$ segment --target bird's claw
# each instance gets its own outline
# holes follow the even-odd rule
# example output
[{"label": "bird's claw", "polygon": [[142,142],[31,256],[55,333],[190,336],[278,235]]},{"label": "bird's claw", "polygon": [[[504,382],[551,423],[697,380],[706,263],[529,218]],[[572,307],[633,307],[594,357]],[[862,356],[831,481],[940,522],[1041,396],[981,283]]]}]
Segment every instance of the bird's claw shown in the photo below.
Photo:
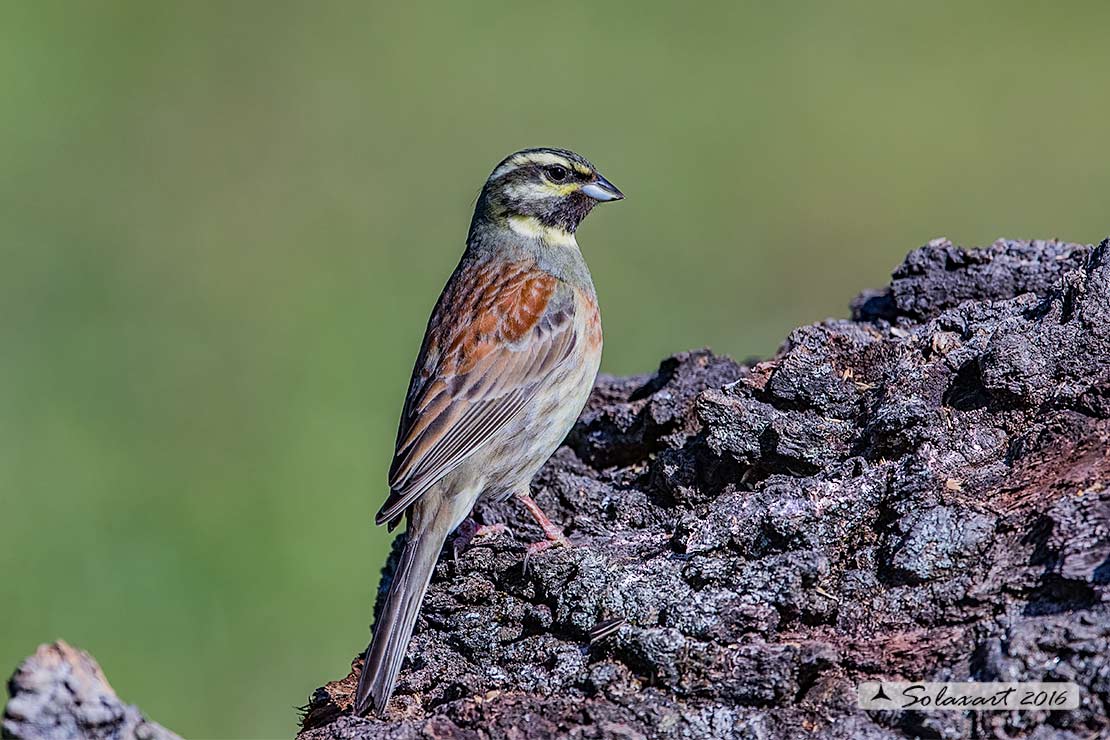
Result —
[{"label": "bird's claw", "polygon": [[459,555],[471,546],[474,540],[488,536],[506,533],[508,529],[504,523],[486,524],[479,525],[473,518],[468,518],[458,527],[457,534],[452,542],[452,551],[453,559],[457,560]]},{"label": "bird's claw", "polygon": [[556,529],[550,532],[545,531],[547,539],[529,544],[526,548],[523,563],[523,570],[526,575],[530,560],[535,555],[555,547],[573,548],[573,544],[569,540],[560,530]]}]

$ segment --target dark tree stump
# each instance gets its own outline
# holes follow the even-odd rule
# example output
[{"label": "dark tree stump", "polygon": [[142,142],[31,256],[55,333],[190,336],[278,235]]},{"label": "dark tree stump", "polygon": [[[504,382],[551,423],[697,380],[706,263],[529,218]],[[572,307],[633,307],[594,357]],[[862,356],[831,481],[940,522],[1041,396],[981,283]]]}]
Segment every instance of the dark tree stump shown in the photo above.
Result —
[{"label": "dark tree stump", "polygon": [[[703,350],[672,356],[654,374],[628,378],[602,377],[580,422],[535,482],[534,497],[568,532],[575,548],[542,552],[523,569],[524,546],[541,534],[512,502],[479,510],[479,520],[507,522],[509,533],[478,540],[455,560],[445,554],[438,566],[388,716],[363,719],[348,715],[362,658],[357,657],[348,676],[316,690],[305,710],[301,738],[732,738],[852,738],[994,736],[1049,738],[1110,734],[1110,390],[1110,240],[1097,247],[1053,242],[1001,241],[986,249],[964,250],[940,239],[909,254],[886,290],[866,293],[853,302],[852,318],[797,328],[772,360],[745,366]],[[1084,688],[1080,710],[1068,712],[863,712],[854,706],[857,681],[878,680],[1072,680]],[[387,587],[398,550],[396,543],[382,583]]]}]

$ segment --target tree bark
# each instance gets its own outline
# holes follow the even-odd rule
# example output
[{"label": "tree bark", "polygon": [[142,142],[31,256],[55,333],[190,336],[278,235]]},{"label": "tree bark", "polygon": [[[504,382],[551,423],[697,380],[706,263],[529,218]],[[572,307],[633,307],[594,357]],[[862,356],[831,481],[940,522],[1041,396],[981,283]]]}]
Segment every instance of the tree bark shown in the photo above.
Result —
[{"label": "tree bark", "polygon": [[62,640],[41,647],[17,668],[8,685],[10,697],[3,716],[2,733],[4,738],[48,739],[67,740],[78,738],[93,740],[181,740],[177,735],[158,724],[146,719],[136,707],[123,703],[108,683],[99,665],[87,652],[75,649]]},{"label": "tree bark", "polygon": [[[744,365],[702,350],[667,358],[655,374],[626,378],[602,377],[579,424],[533,484],[535,500],[566,529],[574,547],[543,551],[524,564],[524,549],[541,533],[512,502],[478,508],[479,521],[508,523],[508,532],[477,539],[456,558],[446,553],[437,567],[395,696],[385,717],[355,718],[348,714],[362,658],[355,657],[350,675],[316,690],[305,710],[301,738],[732,738],[865,738],[986,736],[1079,738],[1110,732],[1110,447],[1110,239],[1097,247],[1053,242],[1000,241],[988,248],[964,250],[940,239],[909,254],[886,289],[857,297],[850,318],[796,328],[772,360]],[[876,680],[1076,681],[1083,689],[1080,709],[1061,712],[870,712],[856,709],[855,683]],[[379,601],[389,583],[401,537],[385,569]]]}]

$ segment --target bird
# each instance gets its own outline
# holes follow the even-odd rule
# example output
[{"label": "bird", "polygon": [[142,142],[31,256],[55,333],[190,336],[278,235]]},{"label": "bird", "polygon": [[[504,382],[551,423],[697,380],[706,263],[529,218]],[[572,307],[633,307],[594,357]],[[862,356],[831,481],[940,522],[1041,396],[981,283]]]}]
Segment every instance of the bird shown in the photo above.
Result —
[{"label": "bird", "polygon": [[530,496],[531,480],[568,434],[589,397],[600,365],[603,340],[596,290],[576,238],[577,228],[598,203],[621,200],[625,195],[580,154],[560,148],[531,148],[510,154],[493,169],[479,194],[462,256],[432,311],[403,406],[388,481],[389,493],[375,520],[392,530],[405,519],[406,539],[365,655],[353,705],[354,715],[383,714],[393,692],[433,570],[448,536],[464,522],[479,499],[504,500],[516,496],[539,523],[547,539],[529,548],[530,553],[552,543],[569,545],[560,528],[551,522]]}]

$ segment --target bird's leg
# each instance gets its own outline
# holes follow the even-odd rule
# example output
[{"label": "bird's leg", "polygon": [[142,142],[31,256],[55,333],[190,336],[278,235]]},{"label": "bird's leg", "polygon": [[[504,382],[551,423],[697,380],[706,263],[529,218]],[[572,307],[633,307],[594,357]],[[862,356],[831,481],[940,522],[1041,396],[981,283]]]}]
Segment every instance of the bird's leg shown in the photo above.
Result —
[{"label": "bird's leg", "polygon": [[490,525],[485,524],[479,525],[472,516],[468,516],[456,530],[456,535],[452,541],[453,558],[457,559],[458,555],[469,547],[473,540],[490,535],[503,533],[507,531],[506,524],[498,523]]},{"label": "bird's leg", "polygon": [[570,547],[571,543],[560,528],[552,522],[532,498],[529,492],[525,490],[516,494],[517,497],[537,522],[543,531],[546,539],[529,545],[526,552],[526,561],[530,556],[556,545]]}]

